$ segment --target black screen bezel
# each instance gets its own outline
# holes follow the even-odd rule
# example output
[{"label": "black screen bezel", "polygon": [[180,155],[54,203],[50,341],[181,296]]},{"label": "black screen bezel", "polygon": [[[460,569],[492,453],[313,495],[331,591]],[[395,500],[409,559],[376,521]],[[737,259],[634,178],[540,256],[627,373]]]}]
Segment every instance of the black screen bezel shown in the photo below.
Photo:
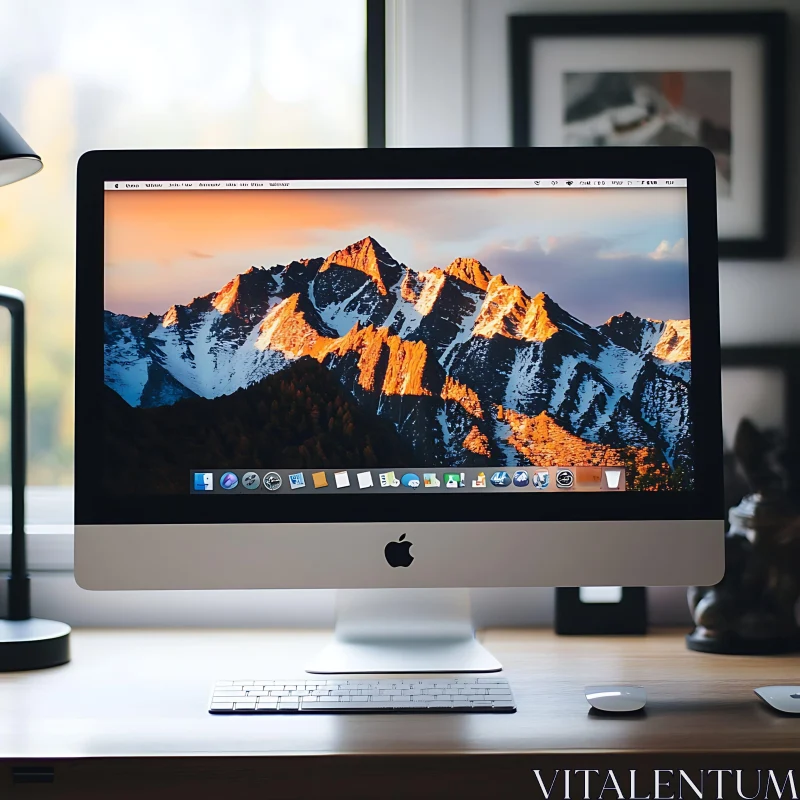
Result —
[{"label": "black screen bezel", "polygon": [[[431,149],[98,151],[83,154],[78,165],[77,198],[76,398],[75,425],[75,520],[78,525],[107,524],[472,521],[722,519],[722,452],[715,170],[713,157],[705,148],[495,148]],[[224,180],[406,178],[686,178],[687,194],[692,370],[689,405],[694,437],[695,488],[691,491],[603,493],[486,494],[467,492],[439,494],[318,495],[308,492],[298,495],[191,495],[171,496],[112,496],[103,493],[97,471],[105,468],[99,434],[102,430],[104,251],[104,182],[147,180]]]}]

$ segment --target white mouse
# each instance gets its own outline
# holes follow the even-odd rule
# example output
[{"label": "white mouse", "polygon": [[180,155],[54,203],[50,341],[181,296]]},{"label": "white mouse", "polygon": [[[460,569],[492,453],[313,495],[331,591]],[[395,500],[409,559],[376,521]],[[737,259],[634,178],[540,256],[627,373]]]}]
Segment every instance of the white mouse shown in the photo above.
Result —
[{"label": "white mouse", "polygon": [[790,714],[800,714],[800,686],[777,685],[757,688],[754,691],[759,697],[777,711]]},{"label": "white mouse", "polygon": [[646,705],[647,693],[643,687],[631,685],[605,685],[601,686],[587,686],[584,691],[587,700],[593,708],[601,711],[613,713],[627,713],[641,710]]}]

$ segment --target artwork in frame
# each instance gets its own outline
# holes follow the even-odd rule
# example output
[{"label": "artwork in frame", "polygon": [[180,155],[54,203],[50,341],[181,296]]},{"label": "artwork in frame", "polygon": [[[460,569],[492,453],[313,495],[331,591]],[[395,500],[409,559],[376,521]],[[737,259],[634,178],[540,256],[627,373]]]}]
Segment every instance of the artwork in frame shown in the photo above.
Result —
[{"label": "artwork in frame", "polygon": [[725,494],[726,508],[736,504],[749,492],[740,472],[734,469],[732,447],[737,428],[742,419],[748,419],[769,438],[776,442],[776,459],[787,482],[787,490],[796,505],[800,509],[800,345],[723,347],[721,352],[723,411],[723,436],[725,448]]},{"label": "artwork in frame", "polygon": [[713,152],[717,163],[718,219],[721,258],[783,257],[785,250],[786,226],[785,199],[785,80],[787,19],[783,12],[745,13],[552,15],[510,16],[513,145],[523,146],[704,146]]}]

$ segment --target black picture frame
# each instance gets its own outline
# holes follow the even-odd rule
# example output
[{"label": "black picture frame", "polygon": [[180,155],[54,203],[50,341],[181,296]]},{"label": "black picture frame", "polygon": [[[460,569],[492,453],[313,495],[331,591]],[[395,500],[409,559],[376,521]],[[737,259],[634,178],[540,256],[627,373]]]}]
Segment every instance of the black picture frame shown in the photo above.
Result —
[{"label": "black picture frame", "polygon": [[554,629],[557,635],[643,635],[647,633],[648,615],[647,588],[643,587],[622,587],[621,599],[617,602],[603,603],[587,603],[582,601],[579,588],[571,587],[558,587],[555,592],[555,606]]},{"label": "black picture frame", "polygon": [[386,148],[386,65],[386,15],[385,0],[366,0],[366,102],[367,146],[371,148]]},{"label": "black picture frame", "polygon": [[763,39],[765,57],[763,83],[764,117],[763,122],[764,141],[762,235],[754,238],[730,238],[719,240],[719,254],[721,258],[751,259],[784,257],[786,249],[787,217],[785,205],[786,191],[786,154],[787,150],[786,109],[787,82],[786,78],[788,17],[783,11],[730,13],[663,13],[563,15],[511,15],[509,19],[512,120],[512,142],[515,147],[530,147],[532,118],[530,53],[532,41],[543,37],[579,37],[594,38],[628,36],[757,36]]},{"label": "black picture frame", "polygon": [[795,456],[800,455],[800,345],[773,345],[769,346],[750,346],[722,347],[721,352],[721,369],[740,367],[777,368],[784,376],[784,393],[783,404],[786,411],[786,417],[784,421],[786,451],[788,455],[786,466],[790,492],[800,503],[800,460]]}]

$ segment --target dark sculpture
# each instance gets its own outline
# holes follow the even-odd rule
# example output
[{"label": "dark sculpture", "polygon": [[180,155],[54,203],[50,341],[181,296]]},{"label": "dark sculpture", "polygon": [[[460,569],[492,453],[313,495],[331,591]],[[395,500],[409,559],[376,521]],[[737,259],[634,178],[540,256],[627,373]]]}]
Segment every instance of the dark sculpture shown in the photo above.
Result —
[{"label": "dark sculpture", "polygon": [[750,491],[729,513],[730,527],[726,536],[726,572],[722,581],[714,587],[694,587],[689,589],[688,598],[696,628],[686,639],[689,649],[706,652],[732,654],[773,654],[800,651],[800,632],[795,611],[800,595],[800,516],[786,491],[784,477],[775,448],[767,435],[761,432],[748,420],[743,420],[737,430],[734,443],[735,459]]}]

